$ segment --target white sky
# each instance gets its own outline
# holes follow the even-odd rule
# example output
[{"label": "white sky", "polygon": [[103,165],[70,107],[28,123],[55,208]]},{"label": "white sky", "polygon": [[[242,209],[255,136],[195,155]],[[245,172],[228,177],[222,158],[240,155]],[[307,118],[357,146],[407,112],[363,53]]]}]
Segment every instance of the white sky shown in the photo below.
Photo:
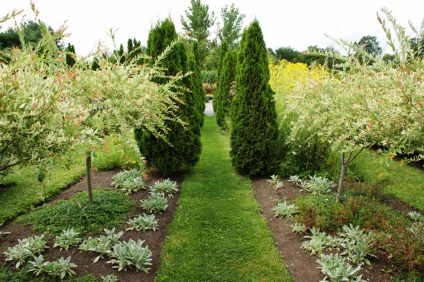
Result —
[{"label": "white sky", "polygon": [[[327,34],[335,38],[351,41],[358,41],[363,36],[367,35],[376,36],[384,53],[391,51],[386,47],[384,34],[376,18],[376,13],[383,7],[389,8],[402,26],[408,27],[408,20],[412,21],[415,26],[419,27],[424,17],[424,0],[289,0],[272,1],[268,0],[235,0],[231,1],[217,0],[201,0],[203,4],[209,5],[209,9],[220,19],[220,9],[227,4],[234,3],[241,13],[246,15],[244,26],[248,25],[256,17],[261,26],[267,48],[291,47],[301,52],[311,45],[316,45],[323,48],[336,45],[323,34]],[[56,30],[65,23],[71,35],[65,42],[71,42],[75,47],[77,54],[86,55],[95,48],[100,40],[110,48],[113,48],[112,42],[107,35],[111,28],[117,29],[116,40],[118,45],[122,43],[126,47],[127,38],[135,38],[145,45],[150,28],[158,21],[170,16],[176,26],[177,32],[183,33],[180,18],[191,4],[191,0],[151,0],[147,1],[139,0],[72,0],[33,0],[40,12],[39,18]],[[28,20],[33,18],[29,0],[0,0],[0,17],[15,9],[24,9]],[[2,24],[2,32],[9,24]]]}]

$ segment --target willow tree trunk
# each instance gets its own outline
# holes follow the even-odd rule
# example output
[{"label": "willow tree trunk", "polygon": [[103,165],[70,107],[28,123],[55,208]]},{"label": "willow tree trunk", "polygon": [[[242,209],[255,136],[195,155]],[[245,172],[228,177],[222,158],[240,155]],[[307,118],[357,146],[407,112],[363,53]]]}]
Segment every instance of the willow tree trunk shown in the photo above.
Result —
[{"label": "willow tree trunk", "polygon": [[91,160],[92,162],[91,156],[92,156],[91,152],[86,154],[86,170],[87,188],[89,203],[89,205],[93,204],[93,195],[92,191],[91,172]]}]

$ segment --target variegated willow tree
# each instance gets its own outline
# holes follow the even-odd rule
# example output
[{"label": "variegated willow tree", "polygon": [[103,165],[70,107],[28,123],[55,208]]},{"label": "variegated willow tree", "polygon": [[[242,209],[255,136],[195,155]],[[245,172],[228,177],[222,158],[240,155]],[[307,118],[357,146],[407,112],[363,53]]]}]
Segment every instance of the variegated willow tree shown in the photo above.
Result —
[{"label": "variegated willow tree", "polygon": [[[289,142],[296,142],[299,133],[306,128],[311,132],[310,139],[312,143],[318,141],[330,145],[333,150],[339,152],[341,164],[336,201],[340,201],[345,173],[348,166],[363,150],[374,145],[385,148],[385,153],[392,157],[398,154],[407,155],[409,160],[424,159],[424,62],[422,57],[417,56],[417,52],[412,48],[404,27],[400,26],[390,12],[386,8],[382,9],[392,28],[387,27],[386,19],[377,18],[387,36],[388,42],[394,54],[394,61],[388,64],[381,59],[373,56],[353,44],[343,41],[336,41],[344,48],[348,55],[343,70],[321,80],[311,80],[296,86],[291,94],[286,96],[286,118],[291,114],[296,114],[297,118],[292,124]],[[424,30],[424,21],[419,31],[411,25],[411,30],[417,34],[418,38],[422,38]],[[361,60],[354,54],[362,53]],[[363,64],[364,61],[374,62],[371,64]]]},{"label": "variegated willow tree", "polygon": [[[84,144],[87,149],[87,164],[90,164],[92,149],[97,142],[101,142],[106,136],[113,133],[122,134],[142,126],[155,134],[160,135],[167,131],[165,121],[170,119],[182,123],[177,116],[171,114],[179,105],[177,104],[179,92],[183,90],[180,82],[186,75],[181,73],[171,77],[166,76],[160,66],[160,62],[169,52],[174,42],[158,57],[155,63],[150,66],[133,63],[119,64],[113,63],[103,54],[107,51],[101,47],[93,57],[97,58],[98,68],[91,71],[89,58],[77,58],[73,68],[66,64],[66,53],[56,46],[57,40],[66,36],[64,27],[54,34],[49,31],[44,23],[38,20],[44,38],[36,45],[28,45],[22,40],[22,48],[4,51],[2,55],[6,58],[7,63],[0,64],[0,172],[5,173],[11,168],[18,165],[42,164],[48,160],[60,158],[63,154],[72,150],[78,145]],[[160,84],[152,82],[159,77],[166,77],[166,83]],[[2,19],[6,20],[20,13],[15,12]],[[134,142],[133,138],[124,138],[129,142]],[[89,189],[89,198],[92,203],[91,189]],[[33,6],[34,13],[38,13]],[[17,26],[18,32],[22,28]],[[88,188],[92,188],[89,182]]]}]

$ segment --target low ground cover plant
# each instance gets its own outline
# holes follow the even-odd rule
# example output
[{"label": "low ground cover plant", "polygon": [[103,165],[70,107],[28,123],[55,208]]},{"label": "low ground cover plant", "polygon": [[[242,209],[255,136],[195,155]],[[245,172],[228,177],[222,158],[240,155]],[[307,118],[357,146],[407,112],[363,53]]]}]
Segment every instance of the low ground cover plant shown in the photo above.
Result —
[{"label": "low ground cover plant", "polygon": [[152,193],[150,197],[144,200],[141,200],[141,207],[145,209],[151,213],[160,213],[165,212],[168,206],[167,199],[164,197],[159,193]]},{"label": "low ground cover plant", "polygon": [[87,192],[80,192],[71,199],[67,200],[58,201],[52,204],[46,204],[36,209],[30,213],[19,218],[17,221],[34,225],[34,230],[40,232],[49,231],[55,234],[60,234],[64,229],[73,228],[77,231],[82,233],[91,232],[99,232],[106,228],[111,228],[120,224],[126,219],[127,213],[135,207],[129,196],[119,191],[113,191],[102,189],[95,189],[93,194],[94,202],[92,205],[88,205]]},{"label": "low ground cover plant", "polygon": [[143,214],[144,215],[139,215],[139,216],[129,220],[127,223],[130,226],[126,228],[127,232],[129,230],[133,230],[142,231],[151,230],[156,231],[158,228],[158,222],[156,219],[154,214],[149,215]]},{"label": "low ground cover plant", "polygon": [[53,261],[45,261],[43,255],[38,256],[34,257],[34,261],[31,261],[29,267],[27,271],[28,272],[35,274],[35,276],[46,275],[54,277],[63,280],[65,277],[75,275],[74,269],[77,268],[77,265],[71,262],[71,256],[65,259],[62,256],[60,259]]},{"label": "low ground cover plant", "polygon": [[75,231],[73,227],[65,230],[58,236],[56,236],[55,242],[53,246],[54,247],[60,247],[61,251],[63,247],[63,249],[67,250],[71,247],[78,245],[82,242],[82,238],[80,237],[80,233]]},{"label": "low ground cover plant", "polygon": [[145,184],[142,171],[141,171],[137,169],[134,169],[130,170],[125,170],[123,171],[118,173],[113,177],[114,181],[112,184],[115,188],[120,190],[128,194],[136,192],[140,190],[141,189],[145,189]]},{"label": "low ground cover plant", "polygon": [[111,267],[118,269],[118,271],[129,268],[135,267],[136,269],[147,273],[150,269],[151,264],[151,257],[152,253],[147,246],[143,246],[144,241],[139,239],[135,241],[131,239],[128,241],[119,242],[113,246],[111,250],[107,251],[108,256],[112,259],[106,262],[114,265]]},{"label": "low ground cover plant", "polygon": [[299,209],[296,205],[292,204],[290,204],[286,201],[283,201],[279,203],[272,209],[275,210],[275,217],[280,217],[285,218],[283,217],[292,218],[295,214],[299,213]]},{"label": "low ground cover plant", "polygon": [[177,184],[175,181],[171,181],[168,177],[168,179],[156,181],[152,187],[150,189],[151,192],[154,193],[160,193],[168,197],[173,197],[173,194],[178,191]]},{"label": "low ground cover plant", "polygon": [[10,262],[15,264],[15,268],[19,268],[22,266],[30,259],[44,251],[48,247],[47,242],[44,238],[44,234],[39,236],[33,236],[23,239],[18,239],[18,244],[12,247],[9,247],[4,253],[6,256],[6,262]]},{"label": "low ground cover plant", "polygon": [[353,267],[347,263],[343,257],[339,256],[339,254],[321,254],[319,259],[316,261],[320,264],[320,268],[322,272],[326,277],[323,281],[328,281],[327,278],[331,281],[349,281],[358,282],[367,281],[362,279],[362,275],[359,275],[359,271],[361,270],[361,266]]}]

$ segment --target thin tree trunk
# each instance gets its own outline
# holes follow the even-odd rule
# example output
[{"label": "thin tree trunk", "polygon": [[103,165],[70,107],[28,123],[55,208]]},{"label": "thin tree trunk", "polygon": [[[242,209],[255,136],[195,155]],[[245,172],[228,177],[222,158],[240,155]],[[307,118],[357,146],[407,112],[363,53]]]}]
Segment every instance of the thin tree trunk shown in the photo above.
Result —
[{"label": "thin tree trunk", "polygon": [[337,192],[336,197],[336,203],[340,203],[340,201],[342,190],[344,177],[346,172],[346,168],[347,166],[345,162],[343,160],[342,162],[341,169],[339,177]]},{"label": "thin tree trunk", "polygon": [[343,186],[343,182],[346,172],[347,167],[349,164],[351,160],[352,154],[353,152],[351,151],[345,159],[345,157],[343,152],[340,153],[341,163],[341,168],[340,172],[338,185],[336,197],[336,203],[340,203],[340,200],[342,192]]},{"label": "thin tree trunk", "polygon": [[93,204],[93,195],[92,190],[91,173],[91,152],[86,154],[86,169],[87,185],[87,189],[89,201],[89,205]]}]

